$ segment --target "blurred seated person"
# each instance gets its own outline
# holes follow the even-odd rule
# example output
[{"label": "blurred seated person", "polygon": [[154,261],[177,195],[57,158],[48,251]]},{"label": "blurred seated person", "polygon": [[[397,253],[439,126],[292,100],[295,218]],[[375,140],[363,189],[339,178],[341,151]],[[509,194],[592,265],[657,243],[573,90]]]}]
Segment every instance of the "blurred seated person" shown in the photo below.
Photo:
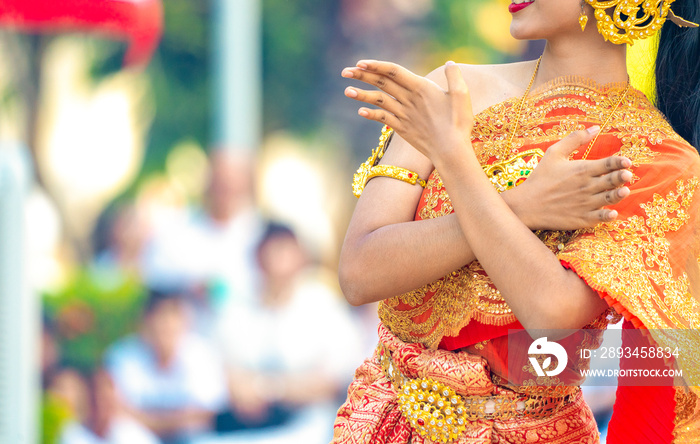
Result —
[{"label": "blurred seated person", "polygon": [[93,374],[89,386],[89,404],[85,409],[85,416],[82,421],[72,421],[63,428],[59,442],[61,444],[156,444],[160,443],[157,437],[146,428],[125,413],[117,396],[113,382],[108,374],[101,369]]},{"label": "blurred seated person", "polygon": [[[257,249],[257,261],[262,274],[261,292],[252,304],[237,307],[226,318],[227,322],[221,325],[220,333],[229,369],[232,410],[218,418],[217,427],[223,431],[281,426],[292,422],[308,408],[323,405],[331,417],[338,408],[337,396],[344,392],[343,382],[351,379],[361,348],[360,335],[350,315],[349,308],[342,300],[337,290],[319,279],[319,269],[311,266],[305,250],[289,227],[277,224],[269,224]],[[332,418],[324,419],[317,434],[320,439],[310,435],[308,443],[328,441],[329,424]]]},{"label": "blurred seated person", "polygon": [[92,235],[92,240],[95,250],[95,265],[100,268],[114,268],[130,273],[139,274],[140,260],[143,248],[149,233],[149,222],[144,210],[135,202],[128,203],[112,203],[98,218],[95,229]]},{"label": "blurred seated person", "polygon": [[152,290],[147,300],[144,317],[140,333],[123,339],[110,347],[105,357],[106,367],[126,408],[140,421],[159,436],[164,443],[184,443],[210,429],[213,416],[222,408],[226,398],[226,383],[221,363],[218,357],[206,341],[192,333],[188,325],[188,312],[183,292],[173,289]]},{"label": "blurred seated person", "polygon": [[[254,258],[256,246],[264,228],[264,222],[255,205],[254,198],[254,160],[251,154],[244,150],[215,149],[210,153],[208,182],[201,207],[190,208],[183,220],[158,226],[143,252],[142,270],[145,281],[153,285],[174,284],[195,288],[203,286],[215,289],[209,302],[214,315],[230,303],[242,302],[247,303],[254,297],[259,277]],[[198,328],[207,334],[214,316],[207,317],[205,307],[198,307]]]}]

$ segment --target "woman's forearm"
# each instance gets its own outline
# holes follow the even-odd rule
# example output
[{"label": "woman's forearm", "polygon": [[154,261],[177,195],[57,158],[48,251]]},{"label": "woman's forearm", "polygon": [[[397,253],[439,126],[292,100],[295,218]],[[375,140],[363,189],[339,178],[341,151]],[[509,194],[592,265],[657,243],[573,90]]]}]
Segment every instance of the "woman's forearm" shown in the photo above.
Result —
[{"label": "woman's forearm", "polygon": [[[354,305],[358,305],[380,301],[413,290],[438,279],[474,261],[476,257],[463,233],[456,215],[452,214],[441,217],[418,221],[409,221],[382,226],[370,232],[356,234],[350,229],[342,250],[339,269],[341,286],[348,301]],[[517,190],[513,189],[500,194],[504,201],[524,220],[530,219],[519,199]],[[358,221],[353,220],[351,226]]]},{"label": "woman's forearm", "polygon": [[475,257],[464,236],[455,215],[446,216],[428,220],[404,222],[385,226],[351,240],[347,239],[342,249],[339,270],[341,287],[348,301],[354,305],[359,305],[378,301],[407,292],[434,281],[459,268],[473,261]]},{"label": "woman's forearm", "polygon": [[485,178],[471,148],[465,149],[460,142],[451,150],[446,150],[434,159],[449,193],[465,238],[474,253],[521,323],[528,329],[579,328],[589,322],[605,308],[605,303],[574,273],[563,268],[554,254],[537,238],[500,197]]},{"label": "woman's forearm", "polygon": [[[378,301],[421,287],[472,261],[474,258],[454,215],[421,221],[413,221],[423,191],[422,187],[409,185],[391,178],[378,177],[368,182],[355,208],[342,248],[339,267],[340,284],[346,299],[355,306]],[[386,165],[399,165],[415,172],[421,177],[428,178],[434,168],[429,160],[409,145],[399,136],[395,135],[382,160]]]}]

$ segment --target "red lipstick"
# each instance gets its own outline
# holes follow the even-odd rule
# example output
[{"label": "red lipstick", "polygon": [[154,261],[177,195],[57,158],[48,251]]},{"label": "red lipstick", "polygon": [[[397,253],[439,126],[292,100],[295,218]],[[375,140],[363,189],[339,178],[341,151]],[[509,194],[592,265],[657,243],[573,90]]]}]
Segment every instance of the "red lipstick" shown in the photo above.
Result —
[{"label": "red lipstick", "polygon": [[520,11],[535,2],[533,1],[529,2],[527,2],[519,4],[511,3],[509,6],[509,12],[511,13],[515,13]]}]

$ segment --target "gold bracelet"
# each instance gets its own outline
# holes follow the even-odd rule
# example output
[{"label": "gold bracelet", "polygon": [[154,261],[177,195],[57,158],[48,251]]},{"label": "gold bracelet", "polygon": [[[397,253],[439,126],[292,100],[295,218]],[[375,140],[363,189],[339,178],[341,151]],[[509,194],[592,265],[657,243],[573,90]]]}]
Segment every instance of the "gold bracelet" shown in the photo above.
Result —
[{"label": "gold bracelet", "polygon": [[378,176],[389,177],[403,181],[412,185],[418,184],[422,187],[426,187],[426,181],[420,178],[417,173],[404,168],[388,165],[378,165],[386,150],[391,134],[392,136],[393,130],[387,126],[384,126],[379,141],[379,145],[372,152],[367,161],[361,164],[354,176],[352,186],[354,195],[359,198],[361,195],[367,182],[371,179]]}]

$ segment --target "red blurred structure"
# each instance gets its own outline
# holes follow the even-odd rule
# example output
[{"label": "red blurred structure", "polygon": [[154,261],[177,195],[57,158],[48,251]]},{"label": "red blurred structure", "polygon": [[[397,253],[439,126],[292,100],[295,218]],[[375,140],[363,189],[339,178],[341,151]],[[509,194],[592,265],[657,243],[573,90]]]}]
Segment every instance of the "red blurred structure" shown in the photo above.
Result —
[{"label": "red blurred structure", "polygon": [[163,26],[163,13],[161,0],[0,0],[0,26],[13,28],[30,32],[50,32],[81,31],[104,34],[109,37],[129,40],[129,46],[123,62],[127,65],[144,65],[148,63],[159,42]]}]

